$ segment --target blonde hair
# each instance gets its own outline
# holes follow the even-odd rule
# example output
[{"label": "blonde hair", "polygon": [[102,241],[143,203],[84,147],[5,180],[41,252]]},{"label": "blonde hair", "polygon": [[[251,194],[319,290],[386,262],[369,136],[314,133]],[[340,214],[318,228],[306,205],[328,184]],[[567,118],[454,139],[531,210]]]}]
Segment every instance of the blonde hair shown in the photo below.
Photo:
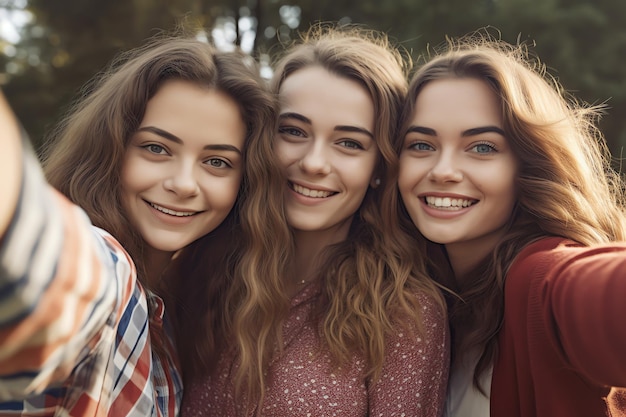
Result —
[{"label": "blonde hair", "polygon": [[[414,256],[404,258],[398,255],[406,247],[397,237],[397,219],[394,212],[379,209],[394,187],[398,158],[391,143],[397,133],[398,119],[406,94],[408,65],[399,49],[395,48],[384,34],[359,27],[339,28],[320,24],[308,31],[299,42],[289,48],[277,63],[271,88],[277,94],[283,81],[294,72],[309,66],[320,66],[332,73],[358,82],[368,91],[374,104],[375,114],[374,134],[380,153],[376,171],[381,179],[381,186],[368,191],[353,221],[347,240],[326,249],[319,273],[323,291],[316,302],[315,314],[322,342],[338,365],[350,362],[354,354],[362,354],[367,361],[367,377],[374,381],[380,376],[385,354],[385,336],[396,326],[402,326],[408,321],[420,323],[422,311],[417,293],[425,293],[440,301],[443,310],[443,301],[433,282],[426,277],[424,261],[414,262]],[[278,277],[264,277],[265,281],[253,281],[259,277],[245,277],[247,290],[235,316],[234,326],[239,364],[236,380],[240,385],[247,381],[247,398],[261,402],[265,388],[264,373],[282,335],[282,324],[289,310],[289,300],[284,291],[269,293],[265,284],[270,279],[272,288],[276,288],[285,278],[283,269]]]},{"label": "blonde hair", "polygon": [[[486,82],[499,98],[506,137],[519,163],[516,181],[517,202],[506,233],[489,259],[473,272],[474,279],[452,285],[461,298],[452,303],[450,315],[454,337],[453,354],[456,359],[473,347],[481,348],[482,354],[475,371],[475,383],[495,357],[497,334],[503,320],[504,282],[507,271],[513,260],[524,246],[544,236],[560,236],[587,245],[626,239],[626,221],[624,215],[624,185],[619,175],[612,169],[610,154],[596,122],[603,108],[585,105],[566,93],[555,78],[551,77],[538,59],[532,56],[525,45],[510,45],[482,31],[456,40],[449,40],[446,48],[438,52],[416,71],[412,79],[402,119],[404,132],[414,113],[417,96],[425,85],[434,80],[450,78],[474,78]],[[415,236],[414,245],[423,246],[424,242],[409,219],[404,207],[400,204],[399,211],[406,234]],[[401,152],[403,133],[396,142],[396,151]],[[441,272],[436,276],[443,284],[450,284]],[[432,263],[431,267],[434,272],[440,268]],[[436,252],[437,248],[430,244],[430,250]]]}]

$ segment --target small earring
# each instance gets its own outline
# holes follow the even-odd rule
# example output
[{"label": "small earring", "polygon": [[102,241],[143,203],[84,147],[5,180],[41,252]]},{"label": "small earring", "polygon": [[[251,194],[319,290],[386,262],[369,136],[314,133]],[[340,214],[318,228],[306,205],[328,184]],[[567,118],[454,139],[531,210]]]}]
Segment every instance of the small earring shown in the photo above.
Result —
[{"label": "small earring", "polygon": [[380,178],[376,178],[374,181],[374,183],[376,186],[380,185],[381,181],[381,179]]}]

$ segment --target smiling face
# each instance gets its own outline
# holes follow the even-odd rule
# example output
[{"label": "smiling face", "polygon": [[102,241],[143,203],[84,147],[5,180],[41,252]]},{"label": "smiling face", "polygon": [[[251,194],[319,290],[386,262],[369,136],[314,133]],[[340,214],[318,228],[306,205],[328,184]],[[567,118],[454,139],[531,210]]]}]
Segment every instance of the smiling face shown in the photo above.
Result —
[{"label": "smiling face", "polygon": [[374,136],[374,106],[367,90],[355,81],[335,75],[320,67],[314,66],[298,70],[287,77],[281,85],[279,93],[281,104],[276,150],[287,176],[289,188],[286,199],[286,211],[289,224],[296,232],[320,232],[334,241],[345,239],[353,216],[360,206],[371,182],[373,182],[374,170],[378,156],[378,150]]},{"label": "smiling face", "polygon": [[403,200],[413,222],[424,236],[434,242],[445,244],[455,271],[472,267],[470,260],[479,261],[491,251],[504,233],[504,227],[511,216],[516,201],[515,184],[517,162],[505,136],[498,98],[485,82],[472,78],[448,78],[428,82],[419,93],[400,157],[399,189]]},{"label": "smiling face", "polygon": [[242,175],[242,155],[246,131],[237,103],[228,96],[218,91],[179,80],[170,80],[165,83],[148,103],[144,117],[137,131],[132,137],[126,149],[121,176],[122,188],[122,203],[131,222],[137,229],[153,253],[171,254],[213,230],[223,221],[232,208],[237,197]]}]

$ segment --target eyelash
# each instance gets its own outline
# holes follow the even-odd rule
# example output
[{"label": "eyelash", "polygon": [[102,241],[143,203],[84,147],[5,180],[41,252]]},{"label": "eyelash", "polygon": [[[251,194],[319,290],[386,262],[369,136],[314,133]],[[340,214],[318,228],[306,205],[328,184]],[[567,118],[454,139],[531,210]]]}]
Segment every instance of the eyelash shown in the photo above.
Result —
[{"label": "eyelash", "polygon": [[[489,152],[479,152],[476,150],[473,152],[480,154],[494,153],[499,151],[493,143],[489,142],[481,142],[472,145],[469,149],[472,150],[477,148],[481,146],[485,146],[489,148]],[[433,149],[432,145],[425,142],[416,142],[409,144],[408,148],[417,151],[428,151]],[[418,146],[423,146],[428,149],[420,148]]]},{"label": "eyelash", "polygon": [[279,133],[288,135],[301,137],[305,136],[302,130],[292,126],[279,126],[278,131]]},{"label": "eyelash", "polygon": [[[428,142],[417,141],[409,144],[408,149],[418,151],[428,151],[433,150],[433,146],[427,143]],[[417,147],[421,145],[422,145],[428,148],[429,149],[421,149]]]},{"label": "eyelash", "polygon": [[[279,126],[278,133],[297,137],[306,137],[306,134],[300,129],[296,127],[290,126]],[[344,147],[348,149],[355,149],[362,150],[364,149],[363,145],[359,142],[355,140],[351,139],[344,139],[337,142],[337,143]]]},{"label": "eyelash", "polygon": [[484,146],[489,148],[489,152],[478,152],[477,150],[474,152],[481,154],[485,154],[498,152],[498,150],[494,143],[488,142],[478,142],[480,143],[473,144],[470,149],[473,150],[479,147]]},{"label": "eyelash", "polygon": [[350,149],[354,149],[363,150],[364,148],[361,143],[355,140],[347,139],[345,139],[338,142],[338,144],[339,144],[346,148]]},{"label": "eyelash", "polygon": [[[203,162],[211,168],[221,169],[228,168],[232,168],[232,164],[225,160],[221,158],[214,157],[208,159]],[[149,152],[154,155],[169,155],[169,153],[165,147],[161,145],[157,144],[146,144],[141,146],[141,148],[145,149]],[[213,164],[213,161],[220,163],[219,167]],[[155,151],[154,147],[159,149],[159,151]]]},{"label": "eyelash", "polygon": [[[223,159],[219,158],[211,158],[207,160],[204,162],[212,168],[222,169],[227,168],[232,168],[232,166],[230,163]],[[217,161],[224,165],[222,166],[217,167],[210,162],[215,161]]]},{"label": "eyelash", "polygon": [[[155,155],[164,155],[163,151],[166,154],[169,154],[167,150],[164,146],[157,144],[152,143],[150,144],[142,145],[141,147],[151,153]],[[159,152],[154,151],[153,147],[154,148],[159,148]]]}]

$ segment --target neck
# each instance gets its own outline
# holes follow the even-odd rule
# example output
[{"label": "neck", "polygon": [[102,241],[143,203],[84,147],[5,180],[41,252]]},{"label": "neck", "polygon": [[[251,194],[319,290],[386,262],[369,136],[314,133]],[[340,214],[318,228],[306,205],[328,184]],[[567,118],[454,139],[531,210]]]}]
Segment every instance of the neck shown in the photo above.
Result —
[{"label": "neck", "polygon": [[463,282],[468,279],[470,272],[475,269],[484,258],[485,257],[478,257],[474,258],[473,255],[453,250],[451,250],[447,247],[446,247],[452,268],[457,282],[459,283]]},{"label": "neck", "polygon": [[155,288],[159,283],[163,273],[169,264],[174,254],[174,252],[163,251],[155,249],[146,245],[144,252],[145,277],[146,284],[151,288]]},{"label": "neck", "polygon": [[318,274],[322,253],[328,246],[344,241],[348,236],[349,222],[347,225],[337,229],[317,231],[308,231],[294,230],[294,234],[295,252],[288,276],[288,281],[289,293],[292,295],[299,291],[304,285],[319,278]]},{"label": "neck", "polygon": [[456,243],[446,244],[445,247],[457,282],[461,283],[468,279],[472,279],[470,273],[475,270],[478,266],[492,255],[495,248],[504,234],[504,230],[501,229],[493,233],[476,239]]}]

